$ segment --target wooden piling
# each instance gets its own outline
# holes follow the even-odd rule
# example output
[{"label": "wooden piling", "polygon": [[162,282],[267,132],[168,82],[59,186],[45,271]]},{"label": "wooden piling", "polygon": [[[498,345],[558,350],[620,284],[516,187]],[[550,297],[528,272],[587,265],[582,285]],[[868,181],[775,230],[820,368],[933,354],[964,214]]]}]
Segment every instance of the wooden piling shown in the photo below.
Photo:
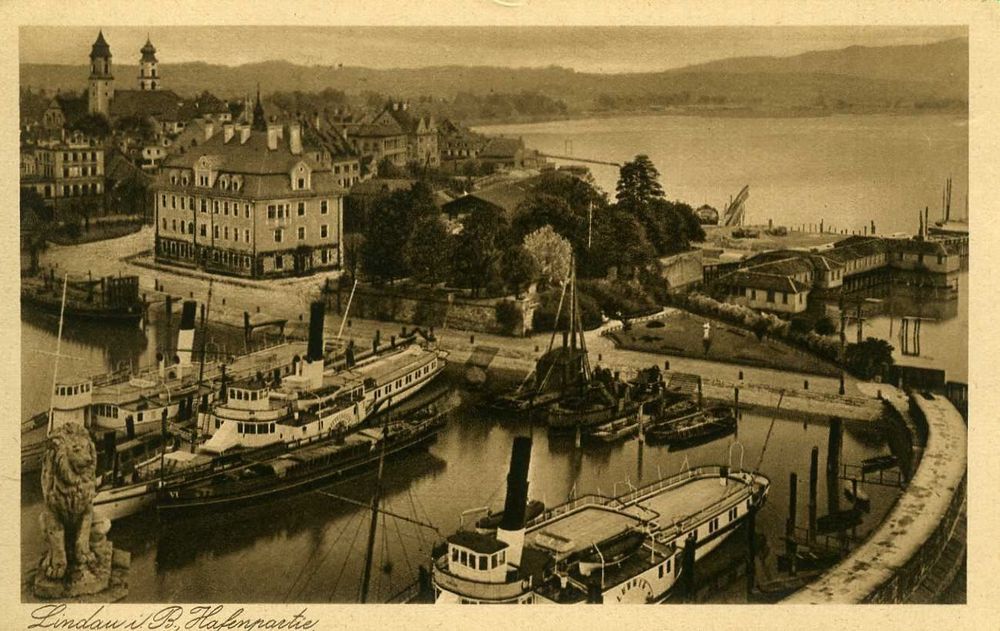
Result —
[{"label": "wooden piling", "polygon": [[682,556],[682,576],[684,587],[684,596],[685,602],[692,603],[696,601],[695,559],[696,536],[693,531],[687,537],[684,544]]},{"label": "wooden piling", "polygon": [[794,576],[796,573],[797,565],[796,561],[797,547],[795,539],[795,527],[797,511],[797,473],[792,471],[789,475],[789,512],[786,520],[785,541],[785,546],[786,554],[789,559],[789,573]]},{"label": "wooden piling", "polygon": [[172,312],[173,300],[172,296],[168,295],[167,294],[165,302],[165,310],[166,316],[168,320],[172,317]]},{"label": "wooden piling", "polygon": [[740,407],[739,405],[739,386],[734,387],[734,417],[738,422],[739,418]]},{"label": "wooden piling", "polygon": [[746,578],[746,598],[749,603],[755,586],[756,534],[755,522],[757,509],[755,504],[751,503],[746,520],[747,534]]},{"label": "wooden piling", "polygon": [[808,534],[809,543],[815,542],[817,515],[817,496],[818,474],[818,457],[819,451],[818,447],[814,446],[811,452],[809,488],[809,500],[808,509],[809,513]]},{"label": "wooden piling", "polygon": [[827,478],[828,514],[833,514],[839,512],[838,476],[840,467],[839,462],[842,440],[842,420],[838,418],[832,418],[830,422],[828,445],[826,473]]}]

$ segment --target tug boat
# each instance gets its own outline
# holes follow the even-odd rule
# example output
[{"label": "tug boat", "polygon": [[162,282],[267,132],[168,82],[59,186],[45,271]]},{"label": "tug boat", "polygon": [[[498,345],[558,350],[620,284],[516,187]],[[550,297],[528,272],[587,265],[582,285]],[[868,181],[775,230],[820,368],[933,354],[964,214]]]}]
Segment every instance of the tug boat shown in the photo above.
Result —
[{"label": "tug boat", "polygon": [[513,445],[503,517],[495,532],[460,530],[435,549],[430,573],[436,603],[500,604],[653,603],[664,601],[681,575],[685,546],[692,546],[695,563],[712,551],[750,515],[763,505],[771,482],[759,473],[719,466],[698,467],[652,483],[616,498],[589,494],[550,509],[530,521],[525,518],[531,438],[516,437]]},{"label": "tug boat", "polygon": [[652,442],[660,442],[675,445],[687,444],[727,435],[736,430],[736,419],[731,409],[725,406],[719,406],[697,411],[669,420],[652,425],[646,431],[646,438]]}]

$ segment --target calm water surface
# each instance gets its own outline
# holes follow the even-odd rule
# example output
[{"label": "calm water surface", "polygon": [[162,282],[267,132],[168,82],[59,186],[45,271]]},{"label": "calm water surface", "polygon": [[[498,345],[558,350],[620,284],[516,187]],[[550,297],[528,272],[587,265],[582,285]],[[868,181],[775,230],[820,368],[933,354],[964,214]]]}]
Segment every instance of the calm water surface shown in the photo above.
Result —
[{"label": "calm water surface", "polygon": [[[823,221],[829,227],[860,230],[874,219],[878,232],[917,231],[917,211],[929,205],[932,219],[940,215],[941,195],[946,177],[953,177],[953,210],[963,215],[968,187],[968,119],[944,115],[909,116],[851,115],[810,118],[731,118],[665,115],[619,117],[480,127],[478,131],[522,137],[527,146],[551,155],[568,155],[620,163],[645,152],[661,172],[661,182],[668,198],[682,200],[696,207],[707,203],[721,210],[744,185],[751,185],[747,206],[749,222],[795,226]],[[614,166],[589,165],[599,186],[613,198],[619,171]]]}]

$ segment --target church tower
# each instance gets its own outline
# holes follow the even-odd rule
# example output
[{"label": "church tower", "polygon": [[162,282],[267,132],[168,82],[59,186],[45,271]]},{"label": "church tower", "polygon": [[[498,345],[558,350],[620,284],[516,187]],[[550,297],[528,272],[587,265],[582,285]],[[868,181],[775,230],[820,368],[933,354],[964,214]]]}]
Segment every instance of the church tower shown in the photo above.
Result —
[{"label": "church tower", "polygon": [[103,36],[103,32],[99,31],[98,37],[92,46],[90,57],[91,72],[89,78],[88,105],[88,112],[92,114],[101,114],[107,117],[110,111],[110,104],[114,94],[114,78],[112,74],[110,48]]},{"label": "church tower", "polygon": [[140,90],[158,90],[160,83],[160,78],[158,75],[158,61],[155,56],[156,50],[147,35],[147,41],[141,50],[139,85]]}]

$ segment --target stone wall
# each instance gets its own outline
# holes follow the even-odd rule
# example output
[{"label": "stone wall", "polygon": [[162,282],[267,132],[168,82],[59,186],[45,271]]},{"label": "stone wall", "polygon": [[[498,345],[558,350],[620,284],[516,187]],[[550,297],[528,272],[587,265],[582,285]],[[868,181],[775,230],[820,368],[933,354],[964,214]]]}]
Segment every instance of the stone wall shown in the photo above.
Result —
[{"label": "stone wall", "polygon": [[[377,288],[359,285],[356,290],[350,307],[350,316],[365,319],[399,322],[427,327],[443,327],[487,333],[523,336],[531,332],[531,324],[538,299],[532,294],[518,298],[502,298],[472,299],[457,296],[455,292],[422,290],[411,288]],[[511,300],[520,314],[512,330],[508,329],[498,316],[498,305]],[[328,297],[328,306],[339,313],[347,307],[350,289],[342,288]]]},{"label": "stone wall", "polygon": [[909,601],[924,582],[930,579],[942,554],[951,543],[966,504],[967,461],[966,457],[967,435],[965,423],[957,411],[944,396],[912,394],[911,414],[918,423],[927,427],[927,441],[917,470],[894,507],[867,541],[820,578],[788,598],[785,603],[899,603]]},{"label": "stone wall", "polygon": [[676,291],[702,283],[704,274],[703,269],[703,255],[700,249],[660,258],[661,272],[669,290]]}]

